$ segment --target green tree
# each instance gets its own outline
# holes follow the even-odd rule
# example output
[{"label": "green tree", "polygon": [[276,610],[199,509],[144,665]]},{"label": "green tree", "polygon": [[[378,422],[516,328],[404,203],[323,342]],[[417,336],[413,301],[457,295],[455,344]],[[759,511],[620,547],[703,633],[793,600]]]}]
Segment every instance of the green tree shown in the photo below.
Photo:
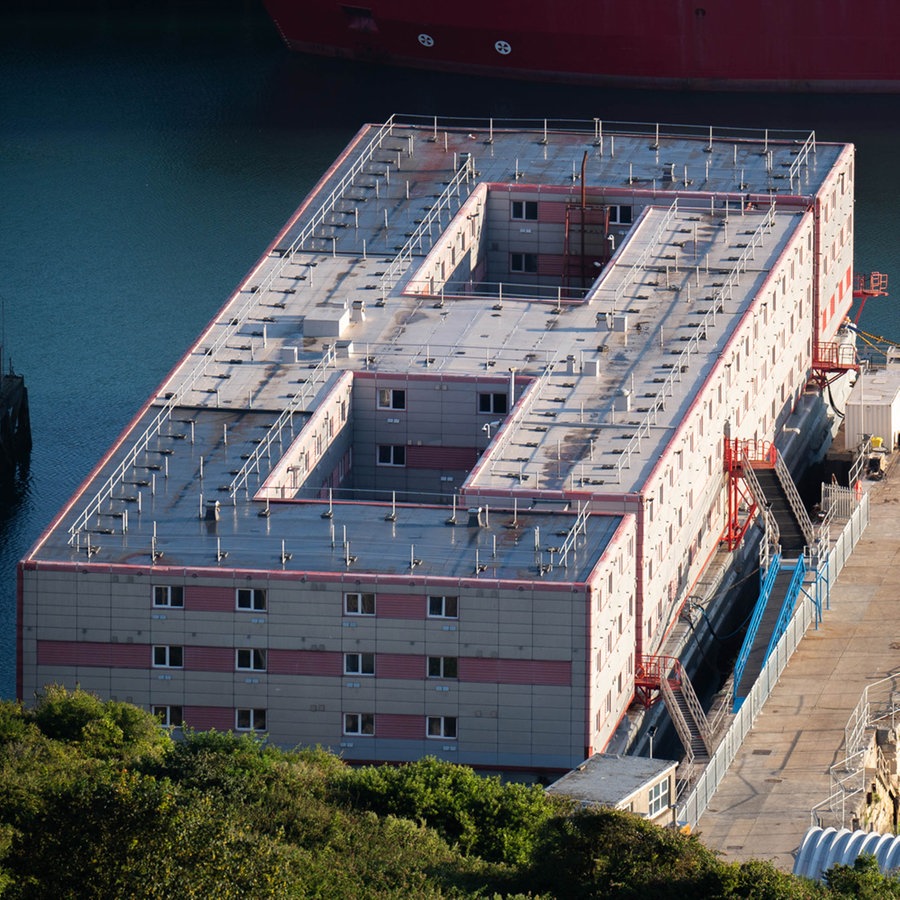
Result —
[{"label": "green tree", "polygon": [[882,875],[876,857],[870,854],[859,855],[852,865],[842,864],[835,865],[825,874],[825,880],[834,895],[861,900],[882,900],[882,898],[900,898],[900,881],[894,875]]}]

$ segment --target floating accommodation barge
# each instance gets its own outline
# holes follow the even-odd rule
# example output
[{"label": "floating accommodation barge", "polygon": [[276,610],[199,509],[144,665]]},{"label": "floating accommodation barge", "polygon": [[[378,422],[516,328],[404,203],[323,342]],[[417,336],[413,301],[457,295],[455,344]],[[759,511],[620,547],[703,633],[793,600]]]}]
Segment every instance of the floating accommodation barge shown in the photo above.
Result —
[{"label": "floating accommodation barge", "polygon": [[168,725],[263,731],[278,745],[322,744],[355,761],[403,761],[431,754],[482,768],[564,771],[607,746],[648,671],[723,542],[738,549],[748,513],[732,503],[734,447],[767,447],[799,460],[828,442],[820,385],[843,377],[856,363],[836,337],[852,301],[854,149],[815,141],[815,135],[570,122],[500,123],[395,117],[360,130],[200,336],[19,565],[18,693],[26,702],[52,681],[153,708]]}]

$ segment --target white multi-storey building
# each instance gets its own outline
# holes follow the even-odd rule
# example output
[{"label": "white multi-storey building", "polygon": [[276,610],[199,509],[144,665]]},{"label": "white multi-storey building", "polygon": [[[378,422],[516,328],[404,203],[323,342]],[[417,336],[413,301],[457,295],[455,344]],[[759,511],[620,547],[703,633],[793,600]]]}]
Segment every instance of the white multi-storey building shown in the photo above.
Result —
[{"label": "white multi-storey building", "polygon": [[808,385],[812,370],[836,372],[847,363],[834,339],[852,301],[853,147],[815,142],[814,135],[733,134],[589,124],[586,130],[393,120],[360,131],[211,323],[19,566],[19,693],[26,700],[53,681],[154,708],[167,723],[265,732],[279,745],[323,744],[354,760],[408,760],[429,753],[481,767],[561,771],[606,746],[634,696],[634,668],[659,650],[729,524],[723,437],[793,444],[795,457],[823,443],[822,428],[809,426],[820,397]]}]

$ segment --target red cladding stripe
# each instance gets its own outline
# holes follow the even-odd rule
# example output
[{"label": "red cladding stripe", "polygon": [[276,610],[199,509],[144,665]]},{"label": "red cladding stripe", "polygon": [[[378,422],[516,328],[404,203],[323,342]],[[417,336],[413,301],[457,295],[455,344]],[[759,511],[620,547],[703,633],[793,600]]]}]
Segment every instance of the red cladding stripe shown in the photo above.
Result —
[{"label": "red cladding stripe", "polygon": [[419,446],[407,446],[406,461],[407,468],[468,470],[474,465],[478,458],[478,451],[471,447]]},{"label": "red cladding stripe", "polygon": [[566,203],[557,200],[555,201],[539,201],[538,213],[540,221],[546,223],[565,223]]},{"label": "red cladding stripe", "polygon": [[379,618],[421,620],[426,618],[426,603],[424,595],[386,594],[379,592],[376,600],[377,606],[376,610]]},{"label": "red cladding stripe", "polygon": [[463,682],[563,686],[569,686],[571,682],[571,661],[540,660],[489,659],[465,657],[459,659],[459,680]]},{"label": "red cladding stripe", "polygon": [[37,641],[37,665],[109,667],[146,669],[150,667],[150,646],[145,644],[111,644],[96,642],[58,641]]},{"label": "red cladding stripe", "polygon": [[267,667],[269,674],[286,675],[327,676],[340,676],[343,672],[342,653],[327,651],[295,650],[281,650],[269,649]]},{"label": "red cladding stripe", "polygon": [[412,654],[378,654],[376,662],[376,673],[379,678],[410,679],[422,680],[426,674],[424,656]]},{"label": "red cladding stripe", "polygon": [[183,711],[184,719],[187,725],[200,730],[214,729],[224,731],[235,729],[235,712],[233,708],[193,706],[184,706]]},{"label": "red cladding stripe", "polygon": [[234,671],[235,666],[235,649],[224,647],[212,647],[192,646],[185,649],[184,662],[184,669],[191,671],[222,672]]},{"label": "red cladding stripe", "polygon": [[234,588],[227,587],[186,586],[185,591],[185,608],[194,611],[233,611],[236,605],[235,592]]},{"label": "red cladding stripe", "polygon": [[425,739],[425,720],[423,716],[419,716],[399,714],[377,714],[375,724],[376,736],[384,738],[415,739]]}]

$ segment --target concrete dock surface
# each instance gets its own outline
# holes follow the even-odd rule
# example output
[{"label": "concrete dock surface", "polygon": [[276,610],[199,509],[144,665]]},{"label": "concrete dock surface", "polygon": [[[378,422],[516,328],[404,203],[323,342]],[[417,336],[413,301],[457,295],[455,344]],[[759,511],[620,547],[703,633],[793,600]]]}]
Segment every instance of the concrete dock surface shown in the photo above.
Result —
[{"label": "concrete dock surface", "polygon": [[843,759],[844,729],[866,686],[900,670],[900,467],[893,462],[885,481],[865,483],[870,496],[870,523],[831,590],[830,605],[817,629],[811,624],[697,826],[704,844],[721,853],[724,861],[769,860],[780,869],[790,871],[801,842],[811,824],[811,809],[831,793],[829,767]]}]

